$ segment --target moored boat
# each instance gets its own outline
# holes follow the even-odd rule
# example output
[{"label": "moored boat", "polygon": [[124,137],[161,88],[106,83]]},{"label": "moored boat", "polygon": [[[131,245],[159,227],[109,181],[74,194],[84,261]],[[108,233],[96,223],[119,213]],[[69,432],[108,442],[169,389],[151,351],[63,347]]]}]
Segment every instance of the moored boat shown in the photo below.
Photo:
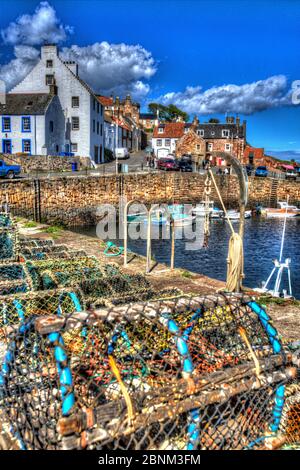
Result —
[{"label": "moored boat", "polygon": [[300,216],[300,210],[297,206],[291,205],[284,201],[280,201],[279,203],[278,201],[278,208],[269,208],[261,209],[261,214],[267,217],[278,218],[290,218]]}]

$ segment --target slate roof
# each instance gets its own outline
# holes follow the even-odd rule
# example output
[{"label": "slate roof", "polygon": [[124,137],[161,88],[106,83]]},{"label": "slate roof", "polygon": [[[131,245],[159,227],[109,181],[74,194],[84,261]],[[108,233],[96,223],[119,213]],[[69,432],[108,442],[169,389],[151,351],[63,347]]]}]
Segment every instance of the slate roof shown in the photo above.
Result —
[{"label": "slate roof", "polygon": [[[222,130],[230,130],[230,137],[237,137],[241,138],[245,137],[244,133],[244,129],[242,125],[239,125],[227,123],[199,123],[197,130],[203,130],[205,135],[201,136],[205,139],[225,139],[227,138],[222,136]],[[185,127],[190,129],[191,123],[175,122],[169,123],[162,123],[154,129],[153,136],[155,138],[179,138],[183,136]],[[163,128],[164,131],[161,133],[158,132],[158,128]]]},{"label": "slate roof", "polygon": [[33,93],[26,94],[20,93],[12,94],[8,93],[6,96],[6,104],[0,104],[0,115],[43,115],[45,112],[53,97],[53,95],[49,94],[37,93],[33,94]]}]

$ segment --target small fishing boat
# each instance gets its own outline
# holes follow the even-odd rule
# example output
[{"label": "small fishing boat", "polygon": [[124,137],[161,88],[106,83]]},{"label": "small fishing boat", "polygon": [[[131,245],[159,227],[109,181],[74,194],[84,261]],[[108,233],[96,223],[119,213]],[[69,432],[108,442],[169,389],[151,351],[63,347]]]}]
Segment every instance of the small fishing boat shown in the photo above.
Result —
[{"label": "small fishing boat", "polygon": [[[174,214],[173,216],[174,226],[177,227],[181,227],[191,225],[195,222],[196,218],[196,216],[185,214]],[[168,218],[167,225],[171,225],[170,219],[169,220]]]},{"label": "small fishing boat", "polygon": [[291,218],[295,217],[300,216],[300,209],[296,206],[287,204],[289,203],[285,201],[281,201],[279,202],[278,203],[279,208],[269,208],[261,209],[261,214],[269,218]]},{"label": "small fishing boat", "polygon": [[[235,210],[231,210],[227,211],[228,218],[231,220],[240,220],[240,212],[239,212]],[[246,211],[245,212],[245,219],[247,219],[251,218],[251,214],[252,215],[250,210]],[[225,216],[226,215],[222,216],[225,217]]]},{"label": "small fishing boat", "polygon": [[[210,201],[208,205],[209,216],[212,218],[221,218],[224,213],[223,211],[218,208],[214,206],[214,202]],[[201,201],[200,203],[196,205],[196,207],[192,209],[192,214],[196,216],[197,217],[205,217],[207,208],[206,210],[205,202]]]}]

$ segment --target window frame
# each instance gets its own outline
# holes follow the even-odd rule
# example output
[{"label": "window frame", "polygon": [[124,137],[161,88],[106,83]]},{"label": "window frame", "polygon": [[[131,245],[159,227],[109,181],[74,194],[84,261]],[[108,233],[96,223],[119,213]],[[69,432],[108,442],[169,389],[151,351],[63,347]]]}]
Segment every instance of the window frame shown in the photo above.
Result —
[{"label": "window frame", "polygon": [[[71,107],[74,108],[79,108],[80,104],[79,96],[72,96],[71,99]],[[78,100],[78,105],[74,105],[73,101],[74,99]]]},{"label": "window frame", "polygon": [[[21,129],[22,133],[30,133],[32,128],[31,125],[31,116],[21,116]],[[28,119],[29,121],[29,129],[25,129],[24,123],[25,119]]]},{"label": "window frame", "polygon": [[[54,74],[46,74],[45,79],[46,86],[50,86],[54,84]],[[52,82],[50,83],[48,83],[48,78],[51,77],[52,77]]]},{"label": "window frame", "polygon": [[162,147],[162,139],[157,139],[156,146],[158,147]]},{"label": "window frame", "polygon": [[[22,153],[27,153],[25,154],[31,155],[32,151],[31,139],[22,139]],[[30,150],[28,151],[25,150],[25,143],[26,143],[29,142],[29,146]]]},{"label": "window frame", "polygon": [[[11,116],[2,116],[2,131],[3,133],[7,133],[11,132]],[[5,130],[4,123],[7,118],[9,121],[9,130]]]},{"label": "window frame", "polygon": [[[77,153],[78,151],[78,143],[76,142],[72,143],[71,144],[71,153]],[[73,149],[73,145],[77,146],[76,147],[76,150]]]},{"label": "window frame", "polygon": [[[72,131],[76,131],[80,130],[80,120],[79,116],[72,116],[71,119],[71,127]],[[74,124],[74,122],[75,118],[78,122],[78,128],[76,127],[75,129]]]},{"label": "window frame", "polygon": [[[230,130],[226,129],[222,129],[222,137],[225,138],[229,138],[230,136]],[[226,133],[227,135],[224,134]]]},{"label": "window frame", "polygon": [[51,59],[47,59],[46,62],[46,68],[53,68],[53,60]]}]

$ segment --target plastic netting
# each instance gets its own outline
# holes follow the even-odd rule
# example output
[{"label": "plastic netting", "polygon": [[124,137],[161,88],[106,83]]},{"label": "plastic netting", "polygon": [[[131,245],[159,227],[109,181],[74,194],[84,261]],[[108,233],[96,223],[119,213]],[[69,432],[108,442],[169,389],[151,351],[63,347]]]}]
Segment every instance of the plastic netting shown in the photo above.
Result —
[{"label": "plastic netting", "polygon": [[299,441],[299,390],[292,354],[284,349],[266,312],[252,298],[234,295],[188,297],[173,289],[155,291],[145,275],[124,273],[115,263],[102,264],[96,257],[89,256],[82,250],[73,250],[63,244],[55,245],[52,240],[20,238],[15,224],[8,214],[0,214],[0,415],[1,421],[0,448],[31,449],[239,449],[276,448],[281,443],[292,445]]},{"label": "plastic netting", "polygon": [[18,447],[30,449],[238,449],[263,447],[267,439],[274,438],[279,427],[282,412],[284,384],[292,382],[295,373],[289,355],[285,354],[275,331],[269,323],[266,313],[256,304],[246,299],[221,296],[208,298],[180,298],[97,310],[70,314],[61,306],[56,314],[51,316],[32,316],[19,322],[12,328],[4,326],[1,344],[3,361],[1,376],[1,406],[10,425],[10,436]]}]

